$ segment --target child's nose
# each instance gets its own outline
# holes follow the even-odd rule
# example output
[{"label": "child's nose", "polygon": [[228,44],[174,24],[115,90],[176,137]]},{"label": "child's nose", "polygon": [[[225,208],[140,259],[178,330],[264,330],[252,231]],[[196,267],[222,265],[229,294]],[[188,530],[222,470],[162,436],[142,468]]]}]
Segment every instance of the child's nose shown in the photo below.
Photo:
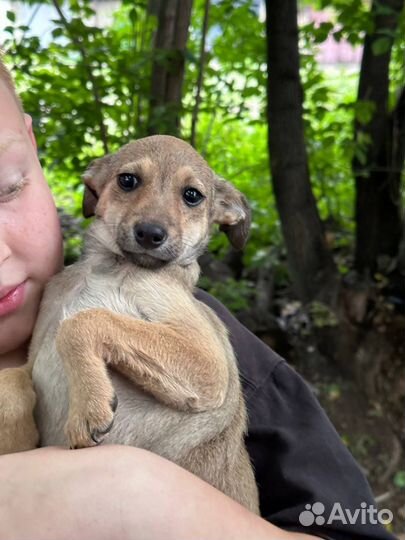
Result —
[{"label": "child's nose", "polygon": [[1,232],[0,234],[0,266],[10,257],[11,253],[11,251],[8,245],[1,237]]}]

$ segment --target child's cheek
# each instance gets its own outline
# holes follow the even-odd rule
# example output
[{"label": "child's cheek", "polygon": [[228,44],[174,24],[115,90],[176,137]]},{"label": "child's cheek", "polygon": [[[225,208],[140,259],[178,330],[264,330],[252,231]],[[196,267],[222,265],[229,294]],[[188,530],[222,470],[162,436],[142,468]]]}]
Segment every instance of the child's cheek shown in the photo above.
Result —
[{"label": "child's cheek", "polygon": [[25,249],[29,250],[31,263],[29,263],[31,276],[32,279],[43,285],[48,281],[51,276],[61,269],[63,262],[63,252],[62,239],[60,225],[56,210],[51,194],[44,180],[40,179],[32,188],[32,192],[26,202],[27,207],[26,212],[27,218],[24,220],[25,236],[28,241]]}]

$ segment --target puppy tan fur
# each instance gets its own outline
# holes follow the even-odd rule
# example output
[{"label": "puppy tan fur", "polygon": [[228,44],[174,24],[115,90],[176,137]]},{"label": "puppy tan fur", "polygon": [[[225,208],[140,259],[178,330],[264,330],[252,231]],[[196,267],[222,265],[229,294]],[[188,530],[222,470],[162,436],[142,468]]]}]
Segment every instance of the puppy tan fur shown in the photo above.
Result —
[{"label": "puppy tan fur", "polygon": [[42,443],[83,447],[100,443],[108,432],[108,442],[138,446],[162,455],[204,479],[253,511],[258,513],[258,496],[252,469],[243,439],[247,421],[236,361],[224,326],[214,312],[193,297],[193,292],[199,273],[197,258],[207,245],[212,224],[217,222],[235,247],[242,247],[248,235],[250,215],[246,200],[232,185],[216,177],[206,163],[188,144],[169,136],[154,136],[128,144],[117,153],[95,161],[85,174],[84,212],[87,216],[95,213],[96,217],[88,232],[82,259],[53,279],[46,291],[31,346],[30,363],[33,367],[33,379],[38,398],[37,417]]},{"label": "puppy tan fur", "polygon": [[0,371],[0,455],[32,449],[36,447],[38,443],[39,437],[33,414],[36,398],[32,383],[30,371],[27,367],[20,368],[8,368]]}]

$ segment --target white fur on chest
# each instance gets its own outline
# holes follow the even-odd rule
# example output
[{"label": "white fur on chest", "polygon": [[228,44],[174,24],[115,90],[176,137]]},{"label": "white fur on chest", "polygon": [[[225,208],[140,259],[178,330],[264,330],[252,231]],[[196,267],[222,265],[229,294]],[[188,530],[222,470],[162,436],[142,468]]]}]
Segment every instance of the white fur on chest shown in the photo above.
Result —
[{"label": "white fur on chest", "polygon": [[131,316],[135,318],[142,318],[136,302],[136,291],[125,285],[125,282],[121,284],[116,279],[110,278],[104,280],[97,276],[92,276],[86,280],[78,296],[70,298],[65,305],[63,312],[63,319],[71,317],[76,313],[85,309],[100,308],[104,308],[119,313]]}]

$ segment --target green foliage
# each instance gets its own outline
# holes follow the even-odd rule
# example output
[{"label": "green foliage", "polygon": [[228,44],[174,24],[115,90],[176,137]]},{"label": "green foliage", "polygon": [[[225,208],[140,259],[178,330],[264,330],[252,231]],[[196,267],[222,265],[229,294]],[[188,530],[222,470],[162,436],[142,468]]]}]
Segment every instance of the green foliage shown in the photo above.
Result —
[{"label": "green foliage", "polygon": [[405,489],[405,470],[400,470],[395,474],[394,479],[393,481],[395,486],[402,489]]},{"label": "green foliage", "polygon": [[374,26],[370,12],[370,2],[363,0],[320,0],[312,3],[320,9],[328,9],[334,14],[336,26],[333,31],[334,38],[338,41],[344,39],[353,45],[358,45],[362,44],[364,38],[364,34],[370,32]]},{"label": "green foliage", "polygon": [[[59,206],[77,219],[80,227],[86,226],[80,219],[82,190],[80,177],[92,159],[131,140],[145,135],[147,131],[155,17],[148,13],[146,0],[123,0],[107,26],[96,24],[91,0],[70,0],[62,5],[53,0],[52,4],[60,7],[54,14],[55,27],[48,36],[34,36],[12,11],[7,12],[4,47],[26,109],[33,117],[42,162]],[[196,146],[217,173],[231,181],[248,196],[253,210],[251,237],[245,252],[244,261],[248,272],[269,261],[270,253],[278,253],[271,265],[280,268],[279,279],[285,282],[285,257],[280,224],[271,187],[267,149],[265,29],[259,14],[259,2],[255,0],[219,0],[211,3],[207,48],[207,58],[197,130]],[[354,45],[361,45],[366,32],[374,29],[368,2],[361,0],[308,0],[300,5],[327,10],[328,22],[302,25],[300,34],[301,74],[304,96],[304,122],[312,185],[322,220],[336,223],[335,247],[350,247],[352,243],[354,191],[351,164],[354,157],[361,163],[365,160],[369,140],[365,134],[353,141],[354,120],[366,125],[373,115],[374,103],[356,101],[358,73],[347,69],[329,69],[319,65],[317,58],[318,47],[331,35],[337,41],[344,39]],[[195,0],[186,59],[186,73],[183,92],[182,137],[186,139],[190,137],[191,115],[194,108],[204,1]],[[374,43],[375,54],[383,54],[389,39],[395,39],[392,54],[390,100],[393,107],[399,90],[405,83],[404,76],[405,24],[403,15],[398,33],[394,36],[381,35]],[[235,309],[241,309],[250,293],[248,282],[237,287],[233,283],[217,285],[216,293]],[[209,248],[220,258],[228,251],[225,235],[215,235]],[[80,249],[79,235],[75,234],[67,244],[68,258],[73,259]],[[163,126],[167,109],[153,111]],[[48,0],[37,0],[35,6],[49,5]],[[161,61],[171,60],[163,50]],[[339,267],[348,270],[343,261]]]},{"label": "green foliage", "polygon": [[391,111],[395,107],[400,93],[405,84],[405,38],[404,40],[405,32],[405,8],[401,15],[393,47],[390,68],[390,101],[389,103]]},{"label": "green foliage", "polygon": [[237,312],[249,307],[252,296],[253,288],[253,284],[246,280],[236,280],[231,278],[221,281],[213,281],[205,277],[201,277],[198,286],[205,290],[218,299],[232,311]]},{"label": "green foliage", "polygon": [[333,327],[338,325],[338,320],[336,314],[326,305],[322,303],[314,301],[309,306],[309,313],[313,324],[315,328]]},{"label": "green foliage", "polygon": [[[307,146],[312,185],[322,219],[326,220],[332,218],[339,222],[345,235],[353,232],[352,219],[352,209],[354,192],[351,169],[351,161],[356,150],[353,140],[353,129],[357,75],[343,70],[321,70],[316,58],[317,47],[319,42],[318,30],[312,25],[305,25],[301,32],[301,78],[305,96],[304,107],[304,117]],[[330,33],[333,28],[328,26]]]},{"label": "green foliage", "polygon": [[[114,151],[129,140],[145,134],[151,61],[151,37],[155,22],[154,18],[147,16],[144,2],[123,2],[121,7],[114,13],[112,24],[102,29],[91,22],[94,12],[88,0],[72,0],[66,10],[66,4],[60,4],[60,14],[55,11],[54,26],[51,42],[28,33],[28,28],[18,23],[12,16],[7,17],[13,24],[6,29],[9,36],[4,44],[12,60],[11,67],[26,110],[32,115],[40,151],[39,156],[56,198],[58,206],[76,217],[81,216],[81,202],[82,190],[80,177],[92,159],[108,151]],[[78,251],[79,243],[76,234],[67,244],[68,255],[73,257]]]},{"label": "green foliage", "polygon": [[14,73],[26,110],[33,116],[43,163],[51,174],[65,173],[70,179],[70,185],[74,188],[80,183],[72,177],[83,171],[92,157],[117,148],[124,142],[144,132],[144,123],[146,114],[151,51],[149,44],[154,21],[146,17],[143,2],[124,4],[115,14],[112,26],[102,29],[89,22],[94,13],[87,0],[69,3],[69,10],[55,18],[55,27],[52,33],[53,40],[49,43],[40,40],[37,36],[27,35],[25,27],[15,24],[9,31],[10,36],[4,44],[12,54]]}]

